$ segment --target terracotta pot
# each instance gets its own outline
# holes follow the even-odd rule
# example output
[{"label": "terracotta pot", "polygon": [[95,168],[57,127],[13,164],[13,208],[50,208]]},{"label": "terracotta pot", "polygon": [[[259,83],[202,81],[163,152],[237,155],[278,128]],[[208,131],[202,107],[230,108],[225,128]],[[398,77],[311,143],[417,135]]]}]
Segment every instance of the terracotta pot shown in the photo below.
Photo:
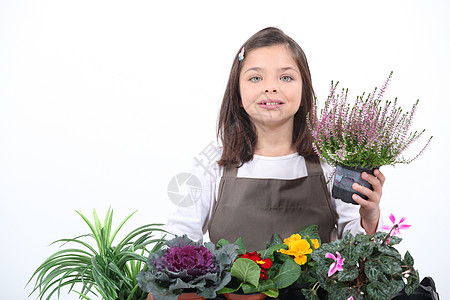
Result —
[{"label": "terracotta pot", "polygon": [[373,175],[374,168],[350,167],[342,165],[338,165],[336,168],[335,178],[332,191],[332,196],[345,202],[353,204],[358,205],[352,198],[352,194],[357,194],[363,198],[367,200],[366,196],[356,191],[352,187],[352,183],[357,183],[370,189],[373,189],[371,184],[365,180],[361,178],[361,173],[364,172]]},{"label": "terracotta pot", "polygon": [[[178,295],[178,300],[206,300],[204,297],[200,296],[195,293],[182,293],[179,297]],[[147,297],[147,300],[155,300],[155,298],[149,293]]]},{"label": "terracotta pot", "polygon": [[251,294],[243,294],[227,293],[222,294],[229,300],[262,300],[266,298],[268,296],[264,294],[263,293]]},{"label": "terracotta pot", "polygon": [[193,293],[182,293],[179,297],[178,295],[178,300],[207,300],[203,297],[198,295],[199,294]]}]

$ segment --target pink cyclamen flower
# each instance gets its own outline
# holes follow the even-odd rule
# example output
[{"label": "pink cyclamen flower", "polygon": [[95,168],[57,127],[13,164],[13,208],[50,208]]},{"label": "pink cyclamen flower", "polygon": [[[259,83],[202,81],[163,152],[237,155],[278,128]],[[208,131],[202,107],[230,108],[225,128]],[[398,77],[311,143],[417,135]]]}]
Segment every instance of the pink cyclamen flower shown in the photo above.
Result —
[{"label": "pink cyclamen flower", "polygon": [[343,266],[343,260],[344,262],[345,258],[341,258],[341,256],[339,252],[336,252],[336,256],[330,253],[326,253],[326,258],[330,258],[334,260],[334,261],[331,265],[328,273],[328,277],[332,276],[335,272],[340,271],[344,270],[343,269],[342,264]]},{"label": "pink cyclamen flower", "polygon": [[351,295],[351,297],[346,300],[354,300],[354,299]]},{"label": "pink cyclamen flower", "polygon": [[391,213],[389,217],[393,224],[393,226],[382,226],[382,229],[390,231],[391,229],[392,231],[391,236],[392,234],[392,236],[400,234],[400,230],[407,229],[412,226],[410,225],[404,224],[400,224],[403,223],[405,221],[405,217],[402,217],[400,221],[397,223],[395,223],[396,220],[394,215]]}]

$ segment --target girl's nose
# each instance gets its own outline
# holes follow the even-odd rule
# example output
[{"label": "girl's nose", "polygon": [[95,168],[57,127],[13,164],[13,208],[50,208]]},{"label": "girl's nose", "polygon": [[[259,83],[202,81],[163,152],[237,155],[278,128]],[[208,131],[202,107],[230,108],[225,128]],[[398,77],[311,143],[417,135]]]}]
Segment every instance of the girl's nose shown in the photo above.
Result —
[{"label": "girl's nose", "polygon": [[275,94],[279,91],[275,88],[271,88],[269,89],[265,89],[265,93],[275,93]]}]

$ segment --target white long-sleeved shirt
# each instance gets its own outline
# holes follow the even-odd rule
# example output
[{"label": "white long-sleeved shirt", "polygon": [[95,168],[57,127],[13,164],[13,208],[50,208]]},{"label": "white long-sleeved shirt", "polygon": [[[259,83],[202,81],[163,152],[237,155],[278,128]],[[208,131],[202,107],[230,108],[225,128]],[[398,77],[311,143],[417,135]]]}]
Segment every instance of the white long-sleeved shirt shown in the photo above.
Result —
[{"label": "white long-sleeved shirt", "polygon": [[[201,183],[201,192],[198,199],[198,189],[195,198],[196,202],[192,205],[187,207],[178,207],[174,214],[170,217],[167,223],[166,230],[174,234],[179,235],[187,234],[188,237],[196,241],[203,241],[203,236],[207,233],[208,225],[218,199],[219,185],[224,170],[215,161],[208,166],[206,166],[195,159],[191,172]],[[246,163],[238,169],[237,178],[263,178],[286,179],[294,179],[304,177],[308,175],[304,157],[296,153],[277,157],[270,157],[254,155],[253,160]],[[331,201],[338,215],[337,224],[338,238],[348,229],[353,234],[366,234],[365,230],[361,225],[359,210],[359,205],[355,205],[343,202],[342,200],[331,197]],[[321,165],[326,179],[330,178],[333,169],[327,164],[321,161]],[[329,180],[327,184],[331,196],[333,180]],[[381,217],[378,226],[379,230],[383,224]]]}]

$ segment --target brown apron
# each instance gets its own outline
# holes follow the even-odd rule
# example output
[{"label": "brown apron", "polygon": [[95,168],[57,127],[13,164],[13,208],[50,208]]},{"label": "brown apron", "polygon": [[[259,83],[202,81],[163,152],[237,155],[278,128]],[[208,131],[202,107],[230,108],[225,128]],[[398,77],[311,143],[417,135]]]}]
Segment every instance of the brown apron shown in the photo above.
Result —
[{"label": "brown apron", "polygon": [[218,199],[209,224],[209,235],[212,242],[216,243],[222,238],[232,242],[241,237],[248,251],[264,250],[273,233],[278,233],[285,239],[305,226],[312,224],[317,224],[322,242],[329,242],[335,238],[336,232],[336,212],[331,204],[330,195],[326,185],[321,165],[317,157],[305,158],[308,177],[286,180],[282,179],[236,178],[238,169],[234,166],[226,168],[220,182]]}]

